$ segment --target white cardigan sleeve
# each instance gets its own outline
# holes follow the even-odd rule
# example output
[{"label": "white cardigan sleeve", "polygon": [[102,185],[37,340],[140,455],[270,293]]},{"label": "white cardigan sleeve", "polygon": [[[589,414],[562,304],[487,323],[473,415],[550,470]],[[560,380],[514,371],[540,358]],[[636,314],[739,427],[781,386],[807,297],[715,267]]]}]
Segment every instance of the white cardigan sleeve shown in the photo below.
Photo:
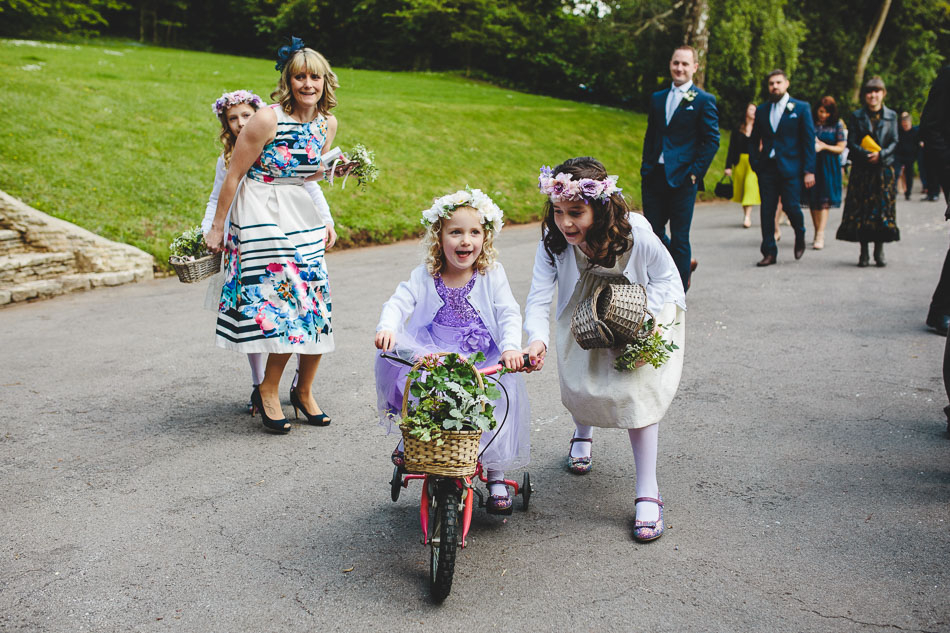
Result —
[{"label": "white cardigan sleeve", "polygon": [[496,263],[495,267],[490,273],[492,281],[492,289],[493,309],[502,339],[499,343],[500,350],[504,352],[512,350],[521,351],[521,337],[522,319],[520,307],[512,292],[503,267],[500,263]]},{"label": "white cardigan sleeve", "polygon": [[216,163],[214,184],[206,208],[206,212],[201,224],[202,232],[209,233],[215,214],[219,195],[227,173],[223,155],[219,155]]},{"label": "white cardigan sleeve", "polygon": [[394,332],[398,331],[415,309],[418,303],[420,291],[419,278],[419,272],[425,270],[422,266],[413,271],[408,281],[401,282],[394,293],[382,308],[380,318],[376,328],[377,332],[385,330]]},{"label": "white cardigan sleeve", "polygon": [[550,317],[550,308],[557,283],[557,268],[551,261],[544,247],[543,241],[539,241],[533,270],[531,287],[526,301],[524,326],[528,344],[538,339],[547,347],[549,343]]},{"label": "white cardigan sleeve", "polygon": [[330,212],[330,209],[320,185],[314,181],[306,181],[303,186],[312,199],[324,224],[328,226],[334,226],[334,221]]},{"label": "white cardigan sleeve", "polygon": [[673,301],[681,305],[683,295],[681,279],[670,254],[658,237],[651,233],[645,240],[639,235],[637,247],[646,265],[647,276],[649,280],[646,286],[647,301],[649,309],[657,316],[667,302]]}]

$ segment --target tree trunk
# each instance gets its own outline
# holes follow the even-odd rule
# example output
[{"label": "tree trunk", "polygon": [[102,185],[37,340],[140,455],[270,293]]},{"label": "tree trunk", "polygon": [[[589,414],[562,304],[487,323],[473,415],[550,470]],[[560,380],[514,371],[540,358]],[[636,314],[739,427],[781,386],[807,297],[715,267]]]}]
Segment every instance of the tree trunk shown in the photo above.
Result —
[{"label": "tree trunk", "polygon": [[139,21],[139,42],[144,44],[145,40],[145,6],[143,2],[140,6]]},{"label": "tree trunk", "polygon": [[864,78],[866,67],[870,57],[875,47],[887,17],[892,0],[883,0],[879,8],[874,21],[866,37],[865,41],[858,59],[851,98],[853,103],[859,103],[860,93]]},{"label": "tree trunk", "polygon": [[700,89],[704,88],[705,65],[708,49],[709,32],[708,28],[709,16],[709,0],[692,0],[688,9],[686,30],[684,38],[684,44],[692,46],[697,52],[697,61],[699,65],[692,81]]}]

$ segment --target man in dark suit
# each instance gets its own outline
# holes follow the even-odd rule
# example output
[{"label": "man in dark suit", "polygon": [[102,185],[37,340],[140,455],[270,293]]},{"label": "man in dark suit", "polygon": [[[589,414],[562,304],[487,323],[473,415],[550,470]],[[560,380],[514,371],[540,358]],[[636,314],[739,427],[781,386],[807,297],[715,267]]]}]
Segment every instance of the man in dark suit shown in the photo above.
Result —
[{"label": "man in dark suit", "polygon": [[776,263],[778,251],[775,236],[775,218],[779,197],[781,197],[783,208],[795,232],[794,257],[799,260],[805,251],[805,228],[799,200],[802,185],[810,189],[815,183],[815,130],[809,103],[788,96],[789,81],[783,70],[774,70],[767,77],[769,101],[757,107],[750,142],[750,164],[758,176],[761,202],[760,210],[762,237],[761,252],[764,258],[756,264],[764,267]]},{"label": "man in dark suit", "polygon": [[[924,143],[926,159],[934,168],[933,173],[938,178],[948,204],[945,214],[945,219],[950,220],[950,64],[941,69],[930,90],[927,102],[921,115],[920,128],[921,139]],[[950,250],[948,250],[938,284],[933,296],[926,323],[938,333],[947,336],[950,319]],[[943,375],[945,390],[950,398],[950,337],[944,346]],[[950,433],[950,403],[944,409],[947,419],[947,429]],[[932,181],[929,187],[935,189],[938,185]],[[928,194],[932,191],[928,187]]]},{"label": "man in dark suit", "polygon": [[[692,78],[698,67],[696,52],[691,46],[681,46],[673,52],[670,69],[673,82],[671,87],[654,93],[651,98],[641,164],[643,213],[669,250],[680,274],[684,289],[688,289],[692,266],[689,233],[697,190],[703,189],[703,178],[719,146],[718,112],[715,97],[692,84]],[[667,221],[670,225],[670,237],[665,236]]]},{"label": "man in dark suit", "polygon": [[[950,220],[950,64],[941,70],[931,87],[927,102],[922,113],[919,127],[921,140],[924,144],[925,160],[932,168],[933,176],[928,186],[928,194],[938,192],[937,187],[942,187],[947,203],[947,219]],[[932,298],[926,322],[928,326],[940,334],[946,336],[950,322],[950,251],[948,251],[937,287]]]}]

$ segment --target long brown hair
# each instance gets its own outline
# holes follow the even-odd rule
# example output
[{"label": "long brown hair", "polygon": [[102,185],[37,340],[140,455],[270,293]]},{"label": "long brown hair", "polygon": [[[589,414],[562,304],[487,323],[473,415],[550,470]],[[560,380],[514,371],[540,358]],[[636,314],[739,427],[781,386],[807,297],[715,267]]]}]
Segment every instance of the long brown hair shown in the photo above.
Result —
[{"label": "long brown hair", "polygon": [[[597,265],[608,268],[615,266],[618,257],[632,248],[631,225],[626,216],[631,212],[620,192],[614,194],[605,202],[598,200],[591,200],[589,204],[593,211],[594,218],[592,224],[586,233],[585,240],[588,250],[593,254],[589,258],[590,265]],[[569,174],[572,180],[580,180],[584,178],[603,180],[608,174],[602,163],[591,157],[577,157],[565,161],[553,169],[553,176],[562,173]],[[544,205],[543,238],[544,247],[553,264],[555,256],[564,252],[568,245],[554,218],[554,204],[548,199]]]}]

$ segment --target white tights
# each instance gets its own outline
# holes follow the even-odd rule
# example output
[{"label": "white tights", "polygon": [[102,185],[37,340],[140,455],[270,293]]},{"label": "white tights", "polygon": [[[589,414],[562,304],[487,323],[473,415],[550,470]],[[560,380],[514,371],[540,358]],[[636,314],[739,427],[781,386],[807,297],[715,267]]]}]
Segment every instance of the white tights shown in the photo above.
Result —
[{"label": "white tights", "polygon": [[[656,475],[656,468],[658,449],[658,423],[635,429],[628,429],[629,437],[634,456],[636,473],[636,497],[647,497],[658,498],[658,485]],[[637,520],[644,521],[657,521],[659,516],[659,508],[655,503],[649,502],[636,503],[636,512]],[[576,442],[572,444],[571,453],[572,457],[583,457],[590,456],[591,442]],[[593,433],[593,427],[580,424],[575,420],[575,428],[574,438],[591,438]]]},{"label": "white tights", "polygon": [[[247,356],[251,371],[252,385],[256,387],[262,382],[265,374],[266,354],[262,353],[247,353]],[[296,372],[292,384],[292,388],[296,387],[297,379]],[[297,356],[297,366],[299,372],[300,358],[299,353]]]}]

